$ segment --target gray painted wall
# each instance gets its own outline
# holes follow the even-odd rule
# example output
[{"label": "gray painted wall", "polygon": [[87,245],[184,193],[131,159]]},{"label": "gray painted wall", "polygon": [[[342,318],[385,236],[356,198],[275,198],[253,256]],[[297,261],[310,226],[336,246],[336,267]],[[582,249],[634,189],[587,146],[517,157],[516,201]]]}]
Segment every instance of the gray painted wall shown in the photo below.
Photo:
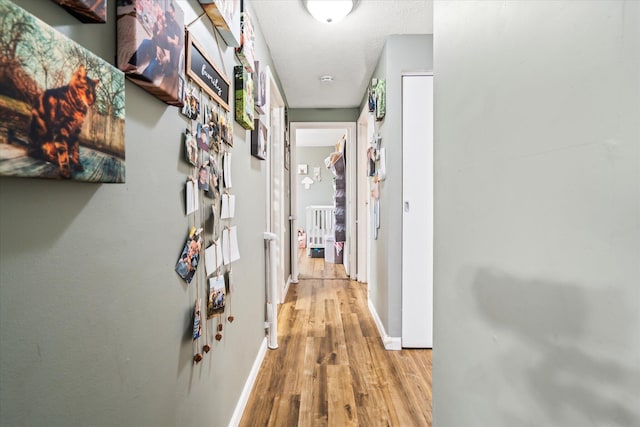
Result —
[{"label": "gray painted wall", "polygon": [[434,426],[640,426],[640,218],[640,3],[635,1],[477,2],[435,2],[435,144],[436,160],[435,241]]},{"label": "gray painted wall", "polygon": [[[324,165],[324,161],[333,151],[335,147],[297,147],[297,164],[307,164],[308,166],[308,175],[301,175],[297,175],[297,165],[294,169],[296,173],[297,189],[297,218],[299,219],[298,226],[306,228],[306,207],[312,205],[334,205],[334,200],[333,173]],[[314,167],[320,167],[322,181],[316,182],[313,171]],[[307,190],[301,182],[307,176],[315,181]]]},{"label": "gray painted wall", "polygon": [[[233,169],[233,192],[237,197],[236,217],[232,223],[238,226],[241,260],[233,264],[235,291],[230,301],[236,321],[226,325],[222,342],[212,341],[212,350],[197,367],[191,362],[194,351],[190,337],[192,307],[197,295],[195,282],[186,287],[173,270],[189,227],[182,202],[184,181],[191,168],[183,161],[181,134],[187,123],[175,107],[169,107],[128,81],[126,85],[126,185],[100,185],[53,181],[0,178],[0,425],[191,426],[204,423],[218,426],[227,425],[264,336],[264,291],[265,163],[250,156],[250,134],[236,124],[234,128]],[[18,4],[109,61],[115,57],[115,2],[110,1],[107,25],[85,25],[53,3],[18,0]],[[218,52],[209,20],[205,17],[191,27],[214,61],[232,78],[236,62],[233,50],[222,45],[223,61]],[[198,3],[194,0],[180,2],[187,23],[202,11]],[[264,65],[272,62],[256,22],[257,55]],[[204,297],[205,282],[201,279],[199,295]]]},{"label": "gray painted wall", "polygon": [[371,276],[369,280],[369,291],[372,302],[388,335],[392,337],[401,337],[401,300],[402,206],[402,115],[401,78],[402,72],[433,70],[433,35],[396,35],[388,38],[372,78],[386,79],[386,114],[383,120],[375,124],[382,137],[382,147],[386,148],[387,179],[380,183],[380,227],[377,240],[373,240],[371,251]]}]

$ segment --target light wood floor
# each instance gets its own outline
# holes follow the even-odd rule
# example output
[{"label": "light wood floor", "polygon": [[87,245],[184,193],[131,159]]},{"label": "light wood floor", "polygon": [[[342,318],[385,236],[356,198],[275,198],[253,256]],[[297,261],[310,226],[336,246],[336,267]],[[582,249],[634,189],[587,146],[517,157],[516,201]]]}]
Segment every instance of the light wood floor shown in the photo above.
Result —
[{"label": "light wood floor", "polygon": [[285,303],[280,306],[278,350],[268,350],[239,426],[431,426],[431,350],[413,350],[391,351],[385,350],[374,322],[368,310],[366,285],[348,280],[342,265],[327,264],[321,259],[311,259],[301,255],[299,284],[291,284]]}]

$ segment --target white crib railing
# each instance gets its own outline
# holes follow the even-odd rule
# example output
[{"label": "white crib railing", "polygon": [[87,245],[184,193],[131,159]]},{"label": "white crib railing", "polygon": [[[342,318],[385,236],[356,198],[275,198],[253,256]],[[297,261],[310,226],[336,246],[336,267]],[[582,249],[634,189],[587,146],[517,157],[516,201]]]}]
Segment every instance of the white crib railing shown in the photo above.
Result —
[{"label": "white crib railing", "polygon": [[325,236],[333,234],[334,218],[334,207],[332,206],[315,205],[306,207],[306,221],[307,243],[307,253],[309,254],[313,248],[324,248],[325,244]]}]

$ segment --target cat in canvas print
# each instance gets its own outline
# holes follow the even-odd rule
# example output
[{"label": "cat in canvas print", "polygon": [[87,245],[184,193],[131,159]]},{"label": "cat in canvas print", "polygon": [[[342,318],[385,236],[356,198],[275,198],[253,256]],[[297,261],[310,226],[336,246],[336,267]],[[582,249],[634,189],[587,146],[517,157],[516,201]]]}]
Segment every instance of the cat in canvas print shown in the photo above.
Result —
[{"label": "cat in canvas print", "polygon": [[96,87],[99,81],[88,78],[85,65],[80,65],[76,72],[72,76],[68,85],[45,90],[33,105],[29,138],[31,142],[28,154],[32,157],[42,159],[58,165],[61,177],[71,178],[71,171],[80,171],[84,170],[79,158],[79,136],[89,107],[94,104],[96,97]]}]

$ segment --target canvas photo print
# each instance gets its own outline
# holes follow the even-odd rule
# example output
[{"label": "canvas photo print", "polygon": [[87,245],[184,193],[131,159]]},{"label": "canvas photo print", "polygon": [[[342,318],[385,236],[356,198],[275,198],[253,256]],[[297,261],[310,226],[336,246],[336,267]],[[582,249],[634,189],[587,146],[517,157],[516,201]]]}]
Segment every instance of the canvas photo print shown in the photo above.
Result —
[{"label": "canvas photo print", "polygon": [[111,65],[8,0],[0,0],[0,105],[0,175],[20,177],[70,179],[79,181],[120,183],[125,181],[125,93],[124,74]]},{"label": "canvas photo print", "polygon": [[126,73],[130,80],[168,104],[182,106],[180,91],[181,76],[184,76],[184,15],[176,0],[117,0],[117,56],[118,68]]},{"label": "canvas photo print", "polygon": [[53,0],[53,1],[66,9],[70,13],[82,22],[87,23],[106,23],[107,17],[107,9],[106,11],[107,0]]}]

